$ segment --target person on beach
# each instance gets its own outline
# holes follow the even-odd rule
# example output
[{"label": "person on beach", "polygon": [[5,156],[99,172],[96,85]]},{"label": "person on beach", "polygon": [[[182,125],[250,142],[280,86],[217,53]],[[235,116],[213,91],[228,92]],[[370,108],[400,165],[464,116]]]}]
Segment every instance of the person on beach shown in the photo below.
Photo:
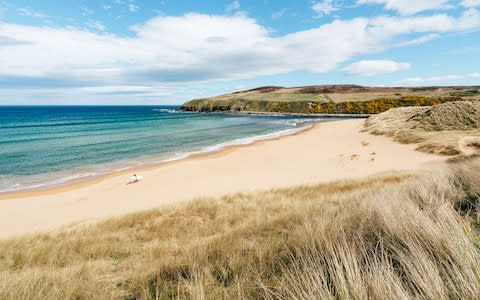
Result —
[{"label": "person on beach", "polygon": [[138,181],[137,175],[135,173],[133,176],[133,181],[136,182]]}]

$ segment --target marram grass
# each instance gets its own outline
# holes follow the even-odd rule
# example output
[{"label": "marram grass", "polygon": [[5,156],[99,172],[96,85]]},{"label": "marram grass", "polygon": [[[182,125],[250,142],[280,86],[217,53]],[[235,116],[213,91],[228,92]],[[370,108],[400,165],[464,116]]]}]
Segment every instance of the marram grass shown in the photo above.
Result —
[{"label": "marram grass", "polygon": [[87,226],[73,226],[54,233],[22,237],[0,242],[0,299],[477,299],[480,294],[480,247],[479,230],[480,160],[471,160],[451,166],[445,173],[399,174],[313,186],[303,186],[254,194],[235,194],[216,199],[199,199],[186,205],[134,214]]}]

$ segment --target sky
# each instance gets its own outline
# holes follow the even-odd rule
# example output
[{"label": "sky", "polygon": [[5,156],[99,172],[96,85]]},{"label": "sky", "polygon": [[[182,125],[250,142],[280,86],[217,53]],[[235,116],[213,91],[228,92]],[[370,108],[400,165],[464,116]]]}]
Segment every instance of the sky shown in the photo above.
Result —
[{"label": "sky", "polygon": [[294,86],[347,83],[376,86],[480,85],[480,0],[322,0],[318,1],[254,0],[223,1],[219,0],[100,0],[61,1],[45,0],[0,0],[0,105],[103,104],[179,104],[191,99],[212,96],[265,85]]}]

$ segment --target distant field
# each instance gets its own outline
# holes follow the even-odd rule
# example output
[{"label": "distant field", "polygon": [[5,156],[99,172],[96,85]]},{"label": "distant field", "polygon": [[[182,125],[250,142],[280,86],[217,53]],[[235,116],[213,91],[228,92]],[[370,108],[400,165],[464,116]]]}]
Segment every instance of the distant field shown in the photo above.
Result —
[{"label": "distant field", "polygon": [[[273,90],[267,87],[266,89],[259,89],[239,92],[213,97],[208,99],[215,100],[237,100],[239,99],[265,101],[322,101],[327,102],[331,101],[338,102],[353,102],[384,98],[393,99],[406,96],[429,97],[446,97],[461,93],[461,91],[469,88],[434,88],[427,90],[421,89],[399,88],[354,88],[342,91],[335,89],[317,89],[316,91],[314,86],[310,90],[307,88],[280,88]],[[472,97],[480,100],[480,94]]]},{"label": "distant field", "polygon": [[[450,92],[440,91],[415,91],[407,90],[405,91],[379,92],[349,93],[348,94],[342,93],[338,93],[328,94],[328,96],[332,101],[337,102],[344,102],[348,101],[351,102],[366,101],[374,99],[396,99],[400,97],[409,97],[413,96],[420,97],[429,97],[433,98],[446,97],[452,96]],[[476,97],[480,100],[480,94]]]},{"label": "distant field", "polygon": [[242,111],[265,112],[308,113],[375,114],[395,107],[416,106],[428,106],[451,101],[468,100],[480,100],[480,87],[435,87],[413,88],[385,88],[365,87],[353,85],[323,85],[315,86],[290,88],[276,87],[265,87],[208,98],[191,100],[182,106],[182,110],[193,111]]},{"label": "distant field", "polygon": [[262,93],[251,92],[247,93],[242,93],[238,95],[236,94],[232,94],[211,98],[213,100],[237,100],[242,99],[260,101],[280,101],[284,102],[305,101],[312,101],[329,102],[330,98],[324,94],[304,94],[282,93],[275,92],[271,93]]}]

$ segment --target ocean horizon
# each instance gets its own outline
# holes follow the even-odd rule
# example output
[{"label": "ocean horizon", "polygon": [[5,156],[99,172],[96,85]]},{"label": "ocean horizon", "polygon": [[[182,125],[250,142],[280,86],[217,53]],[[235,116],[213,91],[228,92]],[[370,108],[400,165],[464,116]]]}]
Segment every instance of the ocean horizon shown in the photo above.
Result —
[{"label": "ocean horizon", "polygon": [[289,116],[269,116],[223,113],[205,114],[179,111],[179,105],[130,105],[126,106],[98,105],[94,106],[84,105],[63,106],[59,105],[43,105],[41,106],[0,106],[0,193],[46,188],[114,173],[163,163],[186,158],[194,154],[214,152],[232,145],[250,144],[258,140],[270,139],[304,130],[312,123],[324,120],[320,118]]}]

